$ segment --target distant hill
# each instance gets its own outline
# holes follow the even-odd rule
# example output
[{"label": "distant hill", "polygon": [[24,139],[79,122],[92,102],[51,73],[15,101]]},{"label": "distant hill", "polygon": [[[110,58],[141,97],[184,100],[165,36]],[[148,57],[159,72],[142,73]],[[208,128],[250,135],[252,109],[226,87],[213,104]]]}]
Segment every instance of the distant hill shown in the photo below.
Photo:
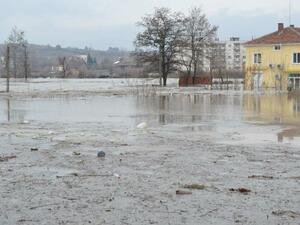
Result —
[{"label": "distant hill", "polygon": [[[57,67],[59,64],[59,57],[66,57],[82,55],[89,55],[96,61],[96,65],[92,68],[95,70],[109,70],[113,65],[113,63],[121,58],[129,56],[130,52],[120,50],[117,48],[110,48],[106,51],[96,50],[89,48],[82,49],[76,48],[63,48],[57,44],[57,46],[43,45],[29,44],[28,50],[29,52],[30,64],[31,68],[31,72],[33,76],[48,76],[51,71],[53,71],[53,67]],[[0,57],[4,57],[5,47],[3,44],[0,44]]]}]

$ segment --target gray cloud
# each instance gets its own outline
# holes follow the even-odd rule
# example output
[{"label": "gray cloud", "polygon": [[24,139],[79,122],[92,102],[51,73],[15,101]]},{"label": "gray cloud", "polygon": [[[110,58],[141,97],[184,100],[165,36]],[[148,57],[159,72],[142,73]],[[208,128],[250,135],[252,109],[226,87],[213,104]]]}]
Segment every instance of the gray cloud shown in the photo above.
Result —
[{"label": "gray cloud", "polygon": [[[109,46],[116,46],[130,48],[132,47],[132,42],[137,31],[135,24],[144,14],[152,12],[154,7],[166,6],[176,10],[187,12],[191,6],[201,6],[212,22],[220,27],[220,34],[222,38],[227,38],[232,35],[240,36],[244,39],[248,39],[259,34],[271,31],[275,29],[276,23],[280,21],[287,22],[288,14],[288,8],[287,1],[277,0],[246,0],[242,1],[238,0],[183,0],[104,0],[22,0],[0,0],[0,6],[1,10],[0,17],[0,42],[3,42],[7,37],[11,28],[15,25],[26,31],[30,42],[55,45],[59,43],[65,46],[75,46],[82,47],[86,45],[90,45],[96,48],[106,48]],[[293,0],[293,9],[294,15],[300,12],[300,6]]]}]

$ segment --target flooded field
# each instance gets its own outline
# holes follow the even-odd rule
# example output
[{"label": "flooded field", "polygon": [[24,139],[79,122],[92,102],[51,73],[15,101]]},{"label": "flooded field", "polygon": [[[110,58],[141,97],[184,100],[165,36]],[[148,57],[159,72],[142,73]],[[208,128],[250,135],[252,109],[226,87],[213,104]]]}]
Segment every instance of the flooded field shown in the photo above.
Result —
[{"label": "flooded field", "polygon": [[[236,95],[216,94],[193,95],[192,93],[188,95],[158,96],[134,96],[130,95],[122,96],[95,96],[75,97],[69,96],[42,98],[0,98],[0,122],[13,124],[25,121],[30,121],[30,123],[100,123],[115,127],[123,126],[133,130],[139,122],[146,122],[150,128],[161,127],[167,127],[171,129],[177,129],[187,132],[195,132],[205,136],[212,136],[215,141],[224,141],[234,143],[259,143],[263,142],[278,143],[287,143],[295,145],[300,144],[300,96],[293,96],[284,95],[276,96],[257,96],[237,94]],[[235,133],[235,137],[229,137],[231,133]]]},{"label": "flooded field", "polygon": [[[299,224],[300,218],[300,96],[244,94],[240,92],[213,91],[177,88],[174,82],[168,90],[145,95],[131,93],[114,95],[106,93],[89,94],[91,90],[96,91],[100,88],[120,91],[134,88],[122,81],[98,80],[90,87],[71,81],[83,92],[79,95],[57,95],[53,93],[59,90],[58,81],[50,85],[42,84],[26,84],[16,83],[13,87],[15,91],[44,92],[42,97],[29,95],[4,95],[0,97],[0,201],[0,224],[134,224],[229,224]],[[60,89],[73,91],[74,84],[69,86],[64,83]],[[105,160],[98,158],[97,153],[101,150],[106,152]]]}]

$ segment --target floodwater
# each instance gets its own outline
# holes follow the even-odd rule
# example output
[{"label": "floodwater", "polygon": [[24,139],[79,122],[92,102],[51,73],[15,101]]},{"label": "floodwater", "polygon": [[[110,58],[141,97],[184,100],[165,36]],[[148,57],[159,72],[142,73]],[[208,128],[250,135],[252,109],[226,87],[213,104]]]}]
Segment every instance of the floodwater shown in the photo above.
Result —
[{"label": "floodwater", "polygon": [[[115,90],[119,88],[125,88],[137,86],[142,85],[158,85],[159,81],[156,79],[140,79],[136,78],[124,79],[57,79],[51,78],[46,79],[41,78],[37,79],[31,79],[26,82],[22,79],[11,80],[10,85],[11,91],[16,92],[37,92],[41,91],[45,92],[62,91],[88,91],[111,90]],[[0,78],[0,91],[6,91],[6,79]],[[170,78],[168,81],[168,86],[176,86],[179,80]]]},{"label": "floodwater", "polygon": [[[49,81],[40,79],[27,83],[13,82],[11,95],[1,94],[0,99],[0,225],[76,225],[80,224],[111,225],[133,225],[156,224],[188,225],[277,224],[299,225],[300,217],[300,163],[300,96],[245,93],[241,91],[213,91],[190,88],[183,89],[173,86],[159,90],[153,88],[154,81],[150,81],[150,91],[132,92],[136,87],[126,84],[134,82],[141,86],[145,80],[133,81],[115,80]],[[101,150],[106,153],[105,159],[98,158],[97,153]],[[201,188],[189,190],[185,187],[195,184]],[[147,124],[141,130],[136,126],[142,123]],[[111,91],[100,93],[98,89],[106,89]],[[246,194],[237,190],[249,190]],[[189,192],[185,195],[177,194]]]},{"label": "floodwater", "polygon": [[27,121],[43,123],[59,123],[63,122],[72,123],[105,123],[113,127],[127,127],[131,129],[141,122],[147,122],[148,126],[153,127],[164,126],[181,131],[196,132],[200,135],[209,135],[217,141],[228,142],[240,144],[243,143],[276,142],[281,143],[300,144],[300,96],[276,95],[232,95],[216,94],[196,95],[192,95],[154,96],[105,96],[71,97],[35,98],[14,99],[6,98],[0,98],[0,122],[20,123]]}]

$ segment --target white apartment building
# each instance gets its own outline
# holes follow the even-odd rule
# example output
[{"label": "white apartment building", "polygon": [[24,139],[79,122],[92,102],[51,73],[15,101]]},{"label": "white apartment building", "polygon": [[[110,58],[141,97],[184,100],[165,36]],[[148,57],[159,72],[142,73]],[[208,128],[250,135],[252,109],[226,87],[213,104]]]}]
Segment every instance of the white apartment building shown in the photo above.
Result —
[{"label": "white apartment building", "polygon": [[239,72],[243,70],[243,64],[245,63],[246,57],[245,47],[243,46],[243,42],[237,37],[231,37],[229,41],[224,41],[216,40],[214,44],[211,48],[210,51],[205,51],[204,57],[202,61],[203,63],[202,67],[205,72],[206,72],[210,71],[211,67],[214,69],[219,68],[222,70],[233,71],[237,71]]},{"label": "white apartment building", "polygon": [[245,63],[246,57],[246,53],[244,45],[243,47],[243,42],[237,37],[231,37],[229,41],[222,42],[225,44],[225,53],[226,69],[229,70],[242,71],[243,69],[243,64]]}]

